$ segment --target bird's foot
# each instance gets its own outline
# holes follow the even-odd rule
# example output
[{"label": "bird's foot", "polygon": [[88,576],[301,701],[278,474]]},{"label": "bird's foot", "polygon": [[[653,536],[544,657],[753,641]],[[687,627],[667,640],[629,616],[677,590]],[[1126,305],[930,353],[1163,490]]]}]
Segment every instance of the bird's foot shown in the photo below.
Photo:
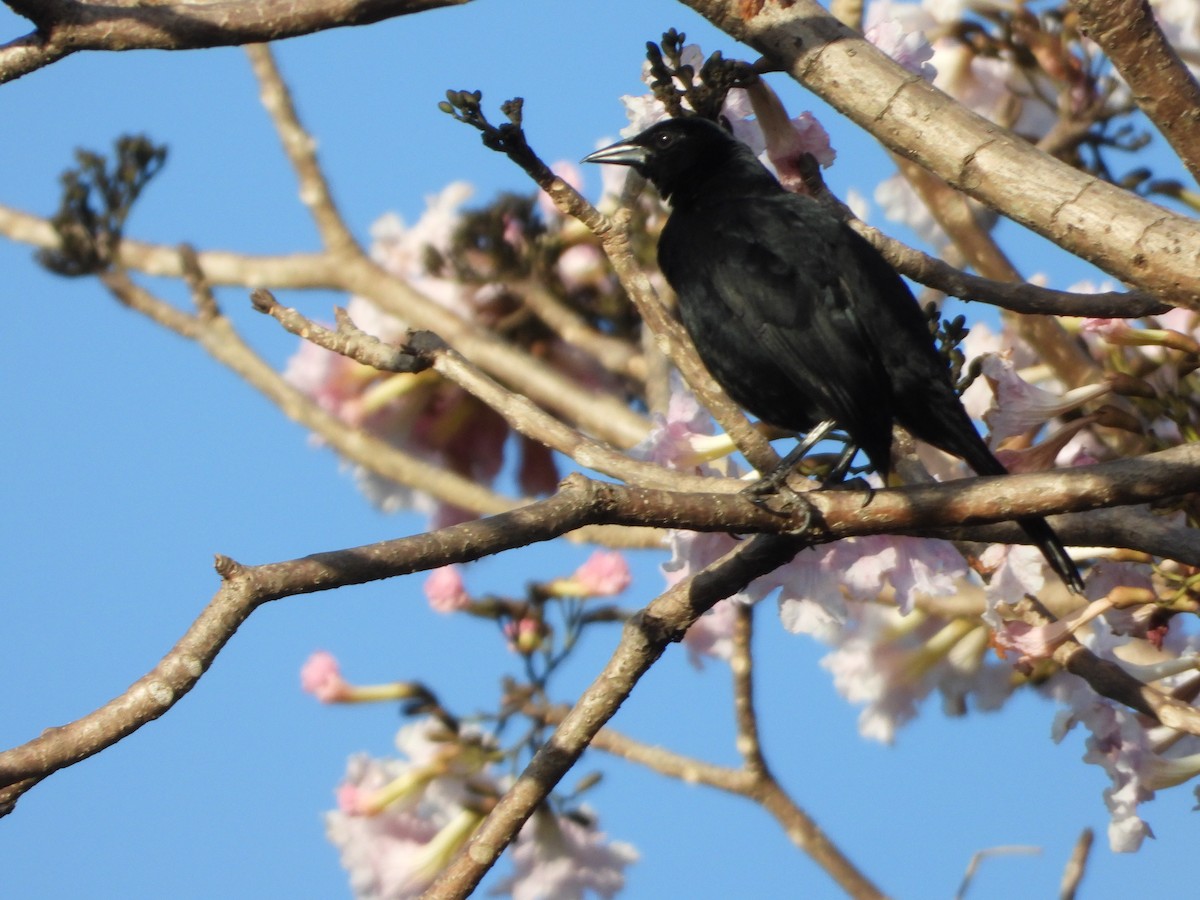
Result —
[{"label": "bird's foot", "polygon": [[788,519],[799,519],[799,523],[788,529],[788,534],[802,534],[808,530],[813,520],[813,506],[803,495],[807,492],[796,491],[786,482],[786,470],[781,478],[766,477],[744,488],[740,493],[757,507],[775,516]]},{"label": "bird's foot", "polygon": [[775,468],[772,472],[743,488],[741,492],[754,502],[761,498],[768,498],[784,489],[792,491],[786,482],[793,469],[780,466]]}]

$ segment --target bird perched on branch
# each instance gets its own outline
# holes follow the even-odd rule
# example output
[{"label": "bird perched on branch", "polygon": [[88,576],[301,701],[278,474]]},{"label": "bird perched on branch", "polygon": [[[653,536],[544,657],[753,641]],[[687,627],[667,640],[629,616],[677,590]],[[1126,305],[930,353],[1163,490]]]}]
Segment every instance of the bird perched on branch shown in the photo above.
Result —
[{"label": "bird perched on branch", "polygon": [[[980,475],[1007,474],[974,427],[955,392],[946,363],[937,352],[925,318],[907,285],[874,247],[814,199],[786,191],[749,149],[712,121],[692,117],[661,121],[634,137],[589,154],[583,161],[631,166],[648,179],[672,208],[658,245],[658,265],[678,296],[681,319],[704,363],[733,400],[766,423],[809,435],[808,445],[834,427],[844,430],[883,478],[891,471],[892,427],[897,422],[916,437],[964,460]],[[1070,590],[1082,592],[1082,579],[1059,539],[1043,518],[1017,520]]]}]

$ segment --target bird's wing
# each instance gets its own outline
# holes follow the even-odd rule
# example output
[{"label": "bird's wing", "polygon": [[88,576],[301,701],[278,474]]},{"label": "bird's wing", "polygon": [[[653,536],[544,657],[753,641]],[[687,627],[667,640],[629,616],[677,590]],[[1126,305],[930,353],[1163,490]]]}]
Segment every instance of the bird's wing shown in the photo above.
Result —
[{"label": "bird's wing", "polygon": [[[739,350],[744,365],[770,363],[796,403],[805,404],[812,418],[832,418],[846,430],[878,467],[886,470],[891,441],[890,386],[875,349],[860,321],[861,312],[854,293],[870,286],[856,284],[857,271],[854,260],[848,260],[840,224],[823,210],[812,211],[801,198],[783,194],[769,197],[735,198],[705,204],[684,216],[674,213],[660,245],[660,265],[679,294],[685,320],[699,347],[701,342],[688,319],[703,316],[715,340],[750,342]],[[734,397],[759,417],[788,426],[746,398]],[[687,307],[701,304],[699,313]]]}]

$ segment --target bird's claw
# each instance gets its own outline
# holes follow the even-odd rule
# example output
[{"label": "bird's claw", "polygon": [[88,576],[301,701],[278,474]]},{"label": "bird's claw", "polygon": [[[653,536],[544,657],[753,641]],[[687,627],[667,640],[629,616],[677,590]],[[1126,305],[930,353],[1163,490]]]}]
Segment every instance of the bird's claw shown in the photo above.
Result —
[{"label": "bird's claw", "polygon": [[740,493],[758,508],[781,518],[794,519],[798,516],[802,517],[800,524],[787,529],[787,534],[802,534],[807,532],[813,521],[813,508],[802,492],[798,492],[787,485],[785,478],[773,478],[767,477],[747,486]]}]

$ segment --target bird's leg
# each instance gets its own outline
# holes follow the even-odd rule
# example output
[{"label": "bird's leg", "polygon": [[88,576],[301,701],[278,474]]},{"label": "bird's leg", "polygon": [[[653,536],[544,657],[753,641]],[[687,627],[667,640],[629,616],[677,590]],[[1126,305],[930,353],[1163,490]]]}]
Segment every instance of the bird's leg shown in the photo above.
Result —
[{"label": "bird's leg", "polygon": [[841,484],[858,449],[854,443],[847,443],[833,468],[828,476],[822,483],[822,487],[827,487],[834,484]]},{"label": "bird's leg", "polygon": [[745,489],[746,493],[759,496],[777,492],[785,482],[787,477],[795,466],[813,447],[827,436],[837,426],[833,420],[827,419],[814,426],[797,445],[770,473]]}]

